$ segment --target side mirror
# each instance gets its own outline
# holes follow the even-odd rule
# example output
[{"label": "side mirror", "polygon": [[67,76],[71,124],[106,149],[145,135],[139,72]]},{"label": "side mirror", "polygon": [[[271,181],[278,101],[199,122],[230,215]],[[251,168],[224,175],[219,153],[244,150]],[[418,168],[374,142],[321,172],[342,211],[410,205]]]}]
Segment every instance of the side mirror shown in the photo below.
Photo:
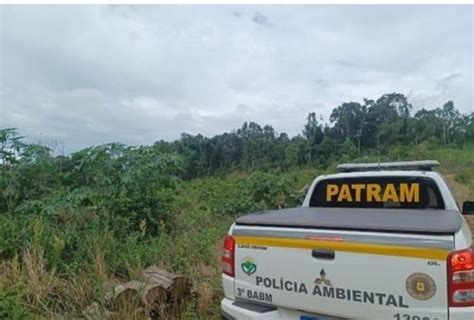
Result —
[{"label": "side mirror", "polygon": [[462,210],[462,214],[465,215],[474,215],[474,201],[466,201],[463,203]]}]

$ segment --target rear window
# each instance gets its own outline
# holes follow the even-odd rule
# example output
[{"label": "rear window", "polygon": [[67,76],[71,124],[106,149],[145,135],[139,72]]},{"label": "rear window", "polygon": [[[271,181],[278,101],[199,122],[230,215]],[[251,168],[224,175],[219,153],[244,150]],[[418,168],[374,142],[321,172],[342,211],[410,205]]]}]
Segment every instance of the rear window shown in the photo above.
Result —
[{"label": "rear window", "polygon": [[316,186],[313,192],[310,202],[310,207],[338,207],[370,208],[429,209],[444,209],[444,204],[439,190],[435,182],[431,178],[417,177],[401,177],[383,176],[381,177],[362,177],[346,178],[328,179],[320,181]]}]

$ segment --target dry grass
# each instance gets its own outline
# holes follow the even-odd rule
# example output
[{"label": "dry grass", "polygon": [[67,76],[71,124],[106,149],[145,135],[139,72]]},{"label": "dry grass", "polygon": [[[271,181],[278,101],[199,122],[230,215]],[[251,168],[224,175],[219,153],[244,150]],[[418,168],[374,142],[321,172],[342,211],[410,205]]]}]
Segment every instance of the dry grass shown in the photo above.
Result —
[{"label": "dry grass", "polygon": [[[463,202],[469,200],[474,200],[474,187],[470,184],[465,184],[458,182],[456,178],[456,174],[449,173],[443,175],[445,180],[449,186],[453,193],[457,203],[461,208]],[[474,216],[464,216],[471,229],[472,234],[473,248],[474,246]]]},{"label": "dry grass", "polygon": [[47,302],[53,295],[59,284],[58,278],[54,269],[49,271],[46,268],[43,252],[41,248],[34,247],[34,248],[25,250],[23,257],[23,280],[25,284],[25,290],[26,302],[32,309],[36,309],[47,308]]},{"label": "dry grass", "polygon": [[213,319],[215,317],[219,318],[219,313],[218,309],[222,295],[220,278],[221,280],[221,260],[222,244],[220,240],[214,247],[213,254],[214,254],[213,261],[203,262],[198,262],[190,272],[189,276],[194,279],[193,288],[195,300],[192,305],[193,316],[187,318]]},{"label": "dry grass", "polygon": [[102,282],[108,279],[107,271],[107,265],[105,260],[103,251],[102,250],[99,245],[96,245],[94,249],[94,257],[93,264],[94,272],[96,276]]},{"label": "dry grass", "polygon": [[448,173],[450,174],[444,174],[443,176],[448,185],[453,193],[456,200],[459,206],[461,207],[462,203],[467,200],[474,200],[474,190],[470,185],[461,183],[457,181],[456,180],[456,174]]},{"label": "dry grass", "polygon": [[[61,275],[54,269],[47,269],[43,251],[40,247],[32,246],[19,256],[0,262],[0,290],[15,287],[19,289],[18,302],[31,314],[35,315],[34,319],[68,319],[75,318],[79,315],[91,320],[107,319],[114,320],[124,319],[137,320],[148,319],[145,309],[141,307],[139,296],[135,299],[125,299],[124,303],[114,304],[108,307],[112,312],[103,306],[105,291],[100,284],[113,282],[113,278],[107,271],[107,266],[104,255],[99,247],[93,249],[92,272],[81,271],[66,275]],[[219,265],[215,263],[209,264],[198,261],[188,276],[194,280],[194,298],[186,302],[184,308],[186,309],[182,316],[178,316],[178,309],[172,319],[180,317],[184,319],[195,318],[210,319],[210,311],[216,308],[220,299],[219,291],[215,291],[215,281],[220,275]],[[135,267],[130,267],[130,275],[141,275],[142,271]]]},{"label": "dry grass", "polygon": [[209,310],[212,306],[214,302],[214,296],[215,294],[214,289],[212,283],[206,282],[205,282],[201,284],[199,289],[197,293],[196,309],[196,313],[200,315],[207,315]]},{"label": "dry grass", "polygon": [[[96,286],[96,282],[89,274],[82,272],[64,277],[58,274],[55,269],[49,270],[46,266],[43,250],[36,246],[32,246],[24,251],[21,257],[17,256],[9,260],[2,261],[0,265],[0,289],[9,289],[16,288],[18,293],[18,301],[20,305],[27,308],[30,313],[35,314],[35,319],[65,319],[72,318],[67,314],[80,314],[93,301],[101,300]],[[138,319],[136,316],[136,308],[133,308],[133,314],[130,318],[126,310],[121,310],[122,319]],[[99,267],[98,272],[98,276],[106,276]]]}]

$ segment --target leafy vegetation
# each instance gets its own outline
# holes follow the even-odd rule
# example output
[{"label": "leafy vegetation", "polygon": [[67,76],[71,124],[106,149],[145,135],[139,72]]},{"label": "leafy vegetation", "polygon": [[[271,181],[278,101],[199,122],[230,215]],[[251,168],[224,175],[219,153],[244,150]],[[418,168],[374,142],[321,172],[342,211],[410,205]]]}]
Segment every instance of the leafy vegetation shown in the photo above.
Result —
[{"label": "leafy vegetation", "polygon": [[150,146],[131,147],[116,143],[92,147],[67,155],[56,155],[46,146],[28,143],[13,129],[0,129],[0,318],[16,319],[31,318],[69,318],[79,316],[93,302],[102,303],[103,283],[112,280],[128,280],[139,274],[146,266],[157,264],[176,272],[183,272],[192,279],[195,296],[182,318],[209,318],[218,317],[218,303],[220,299],[220,240],[236,216],[252,211],[296,206],[302,201],[304,187],[318,174],[333,171],[335,163],[342,161],[404,160],[434,158],[442,163],[441,170],[455,191],[459,201],[474,197],[474,114],[465,115],[456,110],[452,102],[433,110],[422,110],[411,116],[412,107],[402,94],[387,94],[376,100],[345,103],[333,110],[328,125],[313,113],[309,114],[301,135],[291,138],[284,133],[277,134],[272,127],[247,122],[240,129],[210,138],[185,134],[175,142],[160,141]]}]

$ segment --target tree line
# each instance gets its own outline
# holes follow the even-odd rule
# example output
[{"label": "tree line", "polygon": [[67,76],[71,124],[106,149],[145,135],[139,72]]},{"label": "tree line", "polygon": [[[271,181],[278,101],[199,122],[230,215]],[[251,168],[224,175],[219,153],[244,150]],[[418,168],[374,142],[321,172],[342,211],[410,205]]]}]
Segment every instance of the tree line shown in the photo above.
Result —
[{"label": "tree line", "polygon": [[361,102],[346,102],[332,110],[328,123],[315,113],[309,113],[300,135],[289,137],[287,133],[277,133],[272,126],[246,122],[239,129],[210,137],[183,133],[177,141],[158,141],[149,146],[128,146],[118,143],[90,147],[67,155],[54,155],[50,147],[29,143],[13,128],[0,129],[0,212],[52,212],[58,207],[92,205],[105,208],[111,212],[126,213],[139,224],[144,218],[149,226],[157,227],[156,212],[169,212],[167,204],[171,203],[177,181],[236,170],[279,169],[307,166],[325,167],[340,159],[351,160],[369,154],[383,155],[400,146],[416,146],[423,144],[442,146],[463,146],[474,141],[474,113],[462,114],[450,100],[442,106],[431,110],[422,109],[413,114],[413,107],[404,94],[390,92],[375,100],[365,99]]},{"label": "tree line", "polygon": [[301,134],[291,138],[285,133],[278,133],[269,125],[262,126],[254,122],[244,123],[241,128],[209,138],[201,135],[182,134],[180,139],[172,142],[157,141],[152,148],[180,154],[185,162],[185,177],[190,178],[210,174],[217,171],[226,171],[234,169],[252,170],[265,167],[284,168],[303,166],[325,166],[345,155],[348,159],[372,153],[384,154],[396,146],[415,146],[426,143],[442,146],[461,146],[474,140],[474,113],[462,114],[450,100],[442,106],[431,110],[422,109],[413,114],[413,107],[405,95],[398,93],[383,94],[378,100],[364,99],[363,103],[355,102],[343,103],[332,111],[328,123],[314,113],[309,113]]}]

